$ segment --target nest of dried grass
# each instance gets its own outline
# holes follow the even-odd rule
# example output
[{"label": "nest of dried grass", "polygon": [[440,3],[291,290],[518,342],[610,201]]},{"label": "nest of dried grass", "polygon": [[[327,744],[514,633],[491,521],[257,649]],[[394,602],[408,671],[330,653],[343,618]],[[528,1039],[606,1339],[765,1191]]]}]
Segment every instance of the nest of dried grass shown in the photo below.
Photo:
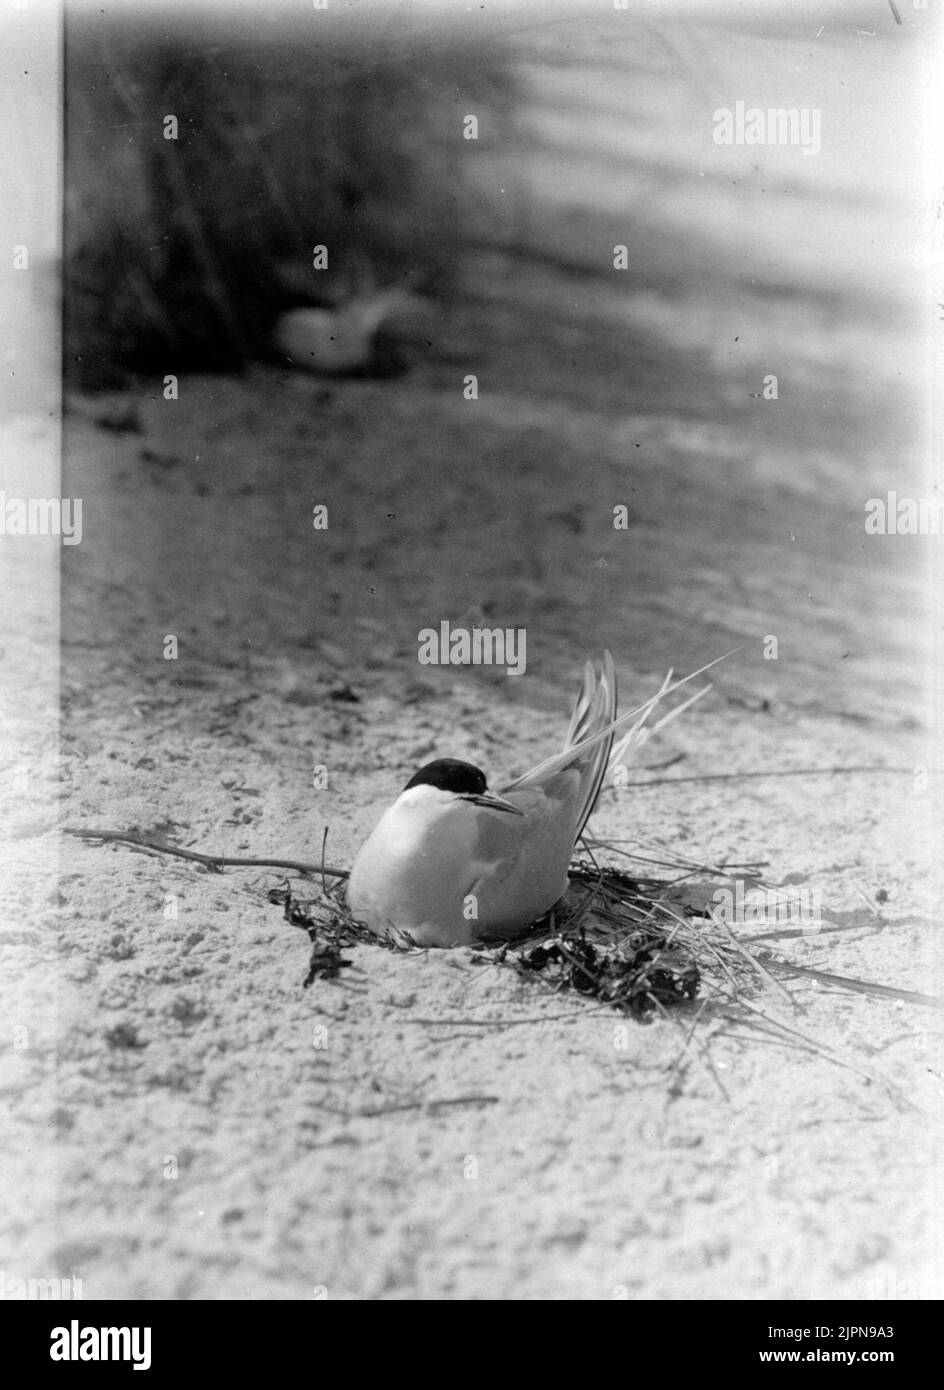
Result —
[{"label": "nest of dried grass", "polygon": [[[569,867],[570,889],[564,900],[516,940],[478,949],[477,958],[513,968],[521,978],[555,992],[573,992],[640,1019],[667,1009],[692,1003],[705,987],[721,992],[734,986],[740,994],[754,990],[764,981],[764,968],[737,942],[713,909],[713,892],[726,879],[668,881],[646,878],[588,859],[578,859]],[[381,939],[353,918],[344,900],[342,884],[326,885],[317,899],[297,899],[287,887],[270,891],[269,900],[283,907],[287,921],[307,931],[313,948],[305,988],[317,978],[335,978],[346,964],[343,948],[367,942],[405,951],[416,949],[407,937]]]}]

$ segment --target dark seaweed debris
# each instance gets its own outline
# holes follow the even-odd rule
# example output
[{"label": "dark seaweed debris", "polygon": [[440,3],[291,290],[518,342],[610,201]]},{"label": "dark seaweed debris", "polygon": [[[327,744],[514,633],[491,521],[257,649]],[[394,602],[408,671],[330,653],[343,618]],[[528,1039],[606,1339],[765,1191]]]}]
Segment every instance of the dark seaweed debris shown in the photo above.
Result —
[{"label": "dark seaweed debris", "polygon": [[665,935],[650,933],[644,937],[638,933],[615,946],[597,945],[582,936],[577,938],[561,936],[517,953],[513,961],[520,973],[542,972],[561,990],[571,989],[581,994],[597,998],[615,1008],[641,1019],[660,1006],[666,1007],[692,1001],[698,993],[700,973],[694,960],[684,952],[668,946]]},{"label": "dark seaweed debris", "polygon": [[341,946],[351,944],[350,936],[341,920],[335,916],[327,922],[316,913],[309,911],[311,903],[294,897],[288,885],[284,888],[270,890],[268,897],[269,902],[283,907],[285,919],[292,925],[306,931],[312,947],[307,974],[302,987],[308,989],[316,978],[331,979],[338,978],[342,969],[352,966],[353,962],[343,957]]}]

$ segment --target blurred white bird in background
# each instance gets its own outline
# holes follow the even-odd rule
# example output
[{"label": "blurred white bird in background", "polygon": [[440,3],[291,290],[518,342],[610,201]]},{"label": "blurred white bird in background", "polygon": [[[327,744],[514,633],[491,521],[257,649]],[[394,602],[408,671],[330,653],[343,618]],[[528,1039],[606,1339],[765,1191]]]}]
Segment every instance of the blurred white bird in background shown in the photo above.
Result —
[{"label": "blurred white bird in background", "polygon": [[280,354],[298,368],[318,373],[335,375],[368,370],[374,365],[378,330],[392,319],[412,318],[429,313],[430,303],[411,289],[421,277],[412,274],[398,285],[378,287],[373,269],[364,256],[352,258],[349,271],[342,278],[342,292],[335,307],[299,307],[282,314],[275,324],[274,341]]}]

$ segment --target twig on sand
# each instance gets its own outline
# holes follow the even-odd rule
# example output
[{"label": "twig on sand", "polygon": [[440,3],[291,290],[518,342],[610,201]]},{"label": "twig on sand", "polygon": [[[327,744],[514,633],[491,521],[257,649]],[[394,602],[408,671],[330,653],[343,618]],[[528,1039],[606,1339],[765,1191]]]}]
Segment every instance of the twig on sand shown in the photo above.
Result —
[{"label": "twig on sand", "polygon": [[500,1097],[492,1095],[469,1095],[442,1099],[395,1102],[388,1105],[367,1107],[357,1110],[349,1110],[320,1103],[319,1108],[348,1119],[381,1117],[390,1114],[420,1109],[432,1112],[450,1106],[499,1104]]},{"label": "twig on sand", "polygon": [[700,783],[737,780],[865,774],[914,775],[914,769],[877,765],[873,766],[837,766],[817,768],[732,772],[621,782],[618,790],[630,788],[664,787],[688,783]]},{"label": "twig on sand", "polygon": [[408,1021],[413,1024],[440,1027],[463,1027],[492,1028],[496,1029],[550,1021],[585,1018],[589,1013],[607,1011],[607,1005],[600,1005],[595,1008],[582,1007],[564,1012],[511,1019],[507,1018],[495,1019],[476,1019],[465,1017],[446,1017],[442,1018],[412,1017]]},{"label": "twig on sand", "polygon": [[925,994],[919,992],[838,975],[786,961],[768,960],[767,964],[769,969],[783,975],[800,975],[852,991],[944,1011],[944,998]]},{"label": "twig on sand", "polygon": [[124,843],[151,851],[199,863],[216,872],[225,867],[270,867],[290,870],[308,876],[327,875],[342,879],[348,877],[348,871],[329,867],[325,865],[292,860],[209,855],[150,840],[134,833],[107,829],[91,829],[64,827],[62,833],[85,839]]}]

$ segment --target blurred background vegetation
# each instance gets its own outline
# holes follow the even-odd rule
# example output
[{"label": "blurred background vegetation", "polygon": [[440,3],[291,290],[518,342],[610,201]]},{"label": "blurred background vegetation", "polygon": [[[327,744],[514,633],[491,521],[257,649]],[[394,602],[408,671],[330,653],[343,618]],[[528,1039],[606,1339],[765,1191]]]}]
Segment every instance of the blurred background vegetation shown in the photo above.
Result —
[{"label": "blurred background vegetation", "polygon": [[[922,136],[921,122],[905,122],[932,52],[920,12],[872,31],[845,4],[800,0],[788,12],[748,17],[715,0],[696,18],[600,8],[588,21],[583,1],[470,9],[366,0],[319,15],[219,0],[218,17],[158,22],[152,14],[78,13],[72,0],[67,31],[66,348],[71,380],[101,388],[147,373],[130,406],[150,420],[147,465],[186,457],[204,497],[225,436],[227,477],[237,445],[251,452],[245,487],[279,495],[288,518],[311,482],[313,452],[347,519],[311,553],[307,536],[289,553],[283,517],[271,560],[279,575],[263,630],[287,632],[285,590],[297,583],[302,616],[312,592],[328,593],[344,643],[369,620],[365,643],[390,633],[403,660],[432,615],[480,612],[541,631],[546,661],[627,642],[663,671],[775,632],[793,656],[776,670],[760,658],[759,699],[830,708],[913,708],[925,663],[916,550],[864,546],[863,501],[890,488],[920,496],[933,356],[923,347],[936,309],[916,268]],[[441,310],[403,385],[313,381],[270,370],[198,387],[189,407],[147,414],[164,372],[226,371],[269,354],[274,321],[294,304],[343,299],[347,272],[359,263],[441,300]],[[738,102],[822,111],[823,149],[715,144],[714,112]],[[240,492],[227,521],[168,522],[155,540],[154,576],[228,536],[234,552],[218,583],[225,591],[247,548]],[[312,271],[312,246],[332,247],[331,273]],[[630,531],[612,529],[615,502],[630,507]],[[468,372],[481,383],[474,411],[461,393]],[[90,464],[66,489],[90,498]],[[462,139],[465,115],[479,116],[479,141]],[[162,138],[166,115],[178,116],[180,139]],[[613,267],[618,245],[629,249],[627,269]]]},{"label": "blurred background vegetation", "polygon": [[[337,34],[330,24],[255,18],[164,17],[94,10],[67,12],[65,66],[64,349],[66,381],[91,389],[121,385],[134,371],[226,370],[267,354],[274,319],[289,306],[336,302],[353,267],[369,264],[381,284],[405,281],[441,296],[453,288],[464,242],[488,214],[478,194],[470,208],[464,181],[462,122],[466,113],[491,114],[480,135],[484,146],[511,112],[514,82],[500,44],[439,33],[415,40],[386,30]],[[321,243],[329,247],[329,271],[312,270],[312,248]],[[164,138],[166,116],[177,116],[178,139]]]}]

